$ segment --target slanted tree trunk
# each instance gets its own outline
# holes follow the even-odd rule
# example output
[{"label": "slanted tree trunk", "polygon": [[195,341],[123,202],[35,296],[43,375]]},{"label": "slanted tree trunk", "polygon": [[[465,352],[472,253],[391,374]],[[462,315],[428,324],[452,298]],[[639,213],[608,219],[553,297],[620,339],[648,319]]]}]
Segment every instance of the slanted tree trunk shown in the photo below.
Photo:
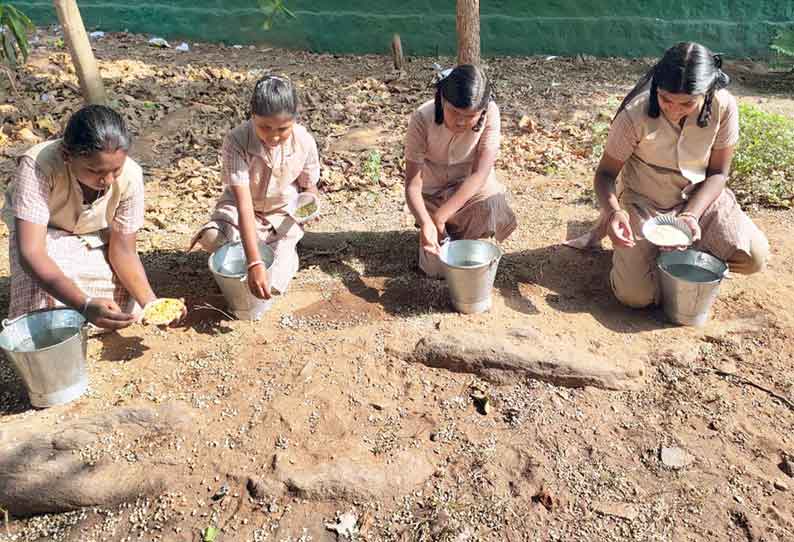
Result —
[{"label": "slanted tree trunk", "polygon": [[480,27],[479,0],[457,0],[457,26],[458,48],[458,64],[468,64],[479,65],[481,48],[480,43]]},{"label": "slanted tree trunk", "polygon": [[78,78],[83,96],[86,102],[90,104],[105,104],[107,100],[103,83],[97,65],[77,4],[75,0],[53,0],[59,21],[64,31],[65,41],[70,53]]}]

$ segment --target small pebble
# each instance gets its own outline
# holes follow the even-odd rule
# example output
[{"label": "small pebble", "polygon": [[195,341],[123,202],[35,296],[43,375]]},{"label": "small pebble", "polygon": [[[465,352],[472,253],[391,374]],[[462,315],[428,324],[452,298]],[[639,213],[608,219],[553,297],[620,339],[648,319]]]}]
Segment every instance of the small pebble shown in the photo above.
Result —
[{"label": "small pebble", "polygon": [[774,485],[775,489],[784,492],[788,491],[788,487],[784,481],[780,480],[775,480]]}]

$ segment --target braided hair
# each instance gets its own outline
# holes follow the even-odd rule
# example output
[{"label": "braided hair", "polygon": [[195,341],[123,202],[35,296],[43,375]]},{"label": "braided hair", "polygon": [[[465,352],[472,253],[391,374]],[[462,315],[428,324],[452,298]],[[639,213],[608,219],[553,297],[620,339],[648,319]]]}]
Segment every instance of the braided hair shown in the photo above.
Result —
[{"label": "braided hair", "polygon": [[482,70],[478,67],[471,65],[461,65],[454,68],[447,76],[440,79],[435,85],[436,90],[435,97],[435,123],[440,125],[444,122],[443,99],[457,108],[464,109],[474,109],[483,111],[472,131],[480,131],[486,119],[486,109],[492,98],[491,84]]},{"label": "braided hair", "polygon": [[706,127],[711,119],[713,98],[716,91],[729,85],[730,79],[722,70],[722,59],[720,55],[716,55],[703,45],[692,42],[681,42],[667,50],[661,60],[654,65],[640,80],[624,99],[617,112],[616,116],[640,93],[650,84],[650,95],[648,109],[649,118],[658,118],[661,112],[658,97],[658,88],[674,94],[704,95],[704,102],[697,119],[698,127]]},{"label": "braided hair", "polygon": [[260,116],[272,116],[286,114],[294,117],[297,113],[299,105],[297,93],[293,84],[289,79],[274,75],[267,75],[258,80],[255,84],[250,103],[250,114]]}]

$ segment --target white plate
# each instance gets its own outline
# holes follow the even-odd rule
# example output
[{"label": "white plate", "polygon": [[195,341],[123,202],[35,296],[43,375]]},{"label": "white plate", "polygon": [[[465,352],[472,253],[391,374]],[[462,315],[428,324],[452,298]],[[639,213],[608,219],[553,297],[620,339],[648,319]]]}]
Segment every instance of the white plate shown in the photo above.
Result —
[{"label": "white plate", "polygon": [[692,234],[689,228],[685,222],[671,215],[659,215],[645,222],[642,229],[643,237],[656,246],[665,247],[669,247],[688,246],[692,244]]},{"label": "white plate", "polygon": [[[290,213],[299,225],[312,221],[320,215],[320,204],[319,197],[312,193],[308,192],[302,192],[293,199],[290,204]],[[316,211],[308,216],[302,218],[297,216],[297,210],[302,207],[303,207],[312,203],[316,204]]]}]

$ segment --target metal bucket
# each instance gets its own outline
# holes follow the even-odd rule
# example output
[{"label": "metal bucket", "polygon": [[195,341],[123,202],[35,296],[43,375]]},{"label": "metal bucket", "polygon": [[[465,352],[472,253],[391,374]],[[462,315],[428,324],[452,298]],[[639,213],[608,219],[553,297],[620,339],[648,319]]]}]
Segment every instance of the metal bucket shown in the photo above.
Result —
[{"label": "metal bucket", "polygon": [[[224,296],[230,310],[240,320],[259,320],[265,312],[271,308],[272,300],[259,299],[251,293],[247,281],[247,261],[241,241],[225,244],[212,253],[208,260],[209,268]],[[259,245],[260,258],[264,261],[269,280],[274,258],[273,250],[260,240]]]},{"label": "metal bucket", "polygon": [[86,320],[79,312],[69,308],[58,308],[35,311],[1,323],[4,329],[0,333],[0,346],[19,374],[28,392],[31,404],[35,407],[42,408],[68,403],[83,395],[88,388],[88,381],[86,369],[86,345],[87,341]]},{"label": "metal bucket", "polygon": [[725,262],[705,252],[690,249],[685,251],[661,252],[657,259],[660,280],[662,303],[666,315],[675,323],[692,326],[703,326],[708,319],[711,308],[718,295],[720,284],[728,269]]},{"label": "metal bucket", "polygon": [[467,314],[484,312],[490,309],[492,305],[492,289],[502,252],[500,248],[491,242],[480,240],[455,240],[442,245],[440,254],[440,258],[453,305],[459,312]]}]

